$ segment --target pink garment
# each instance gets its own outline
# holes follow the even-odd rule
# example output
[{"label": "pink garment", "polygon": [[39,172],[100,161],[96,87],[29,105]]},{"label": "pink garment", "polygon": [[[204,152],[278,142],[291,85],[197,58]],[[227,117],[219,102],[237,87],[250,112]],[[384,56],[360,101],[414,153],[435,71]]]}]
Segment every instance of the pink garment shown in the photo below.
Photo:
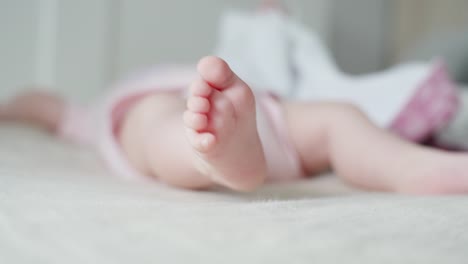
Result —
[{"label": "pink garment", "polygon": [[460,105],[458,88],[449,77],[445,64],[439,61],[435,63],[427,79],[422,82],[392,123],[389,129],[401,137],[414,142],[422,142],[428,139],[443,128],[448,125],[458,111]]},{"label": "pink garment", "polygon": [[[59,136],[67,140],[80,144],[90,145],[96,147],[112,171],[116,174],[125,178],[145,180],[149,179],[148,175],[143,175],[132,166],[123,152],[116,136],[124,114],[139,100],[150,93],[171,91],[179,94],[182,98],[188,86],[198,75],[194,66],[187,67],[177,66],[170,66],[162,68],[155,69],[143,74],[137,75],[119,84],[103,101],[92,108],[84,108],[70,104],[58,132]],[[299,178],[301,174],[301,170],[297,152],[290,141],[282,110],[277,99],[270,93],[256,94],[258,130],[267,160],[269,179],[277,181]]]}]

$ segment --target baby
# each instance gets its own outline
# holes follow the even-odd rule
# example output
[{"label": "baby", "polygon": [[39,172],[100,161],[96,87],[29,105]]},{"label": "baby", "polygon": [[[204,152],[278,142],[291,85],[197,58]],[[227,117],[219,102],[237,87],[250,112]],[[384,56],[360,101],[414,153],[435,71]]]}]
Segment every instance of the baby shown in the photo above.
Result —
[{"label": "baby", "polygon": [[98,147],[113,170],[125,176],[144,177],[154,177],[161,181],[177,187],[197,189],[220,185],[239,191],[251,191],[260,186],[267,180],[291,180],[319,173],[330,168],[347,183],[371,190],[418,194],[451,194],[468,192],[468,155],[431,149],[404,141],[383,129],[376,127],[355,105],[338,102],[302,102],[279,98],[267,93],[256,93],[219,57],[210,56],[201,59],[196,67],[184,69],[163,69],[121,84],[122,89],[112,95],[97,109],[79,108],[68,104],[58,97],[47,93],[32,92],[20,96],[0,108],[0,119],[33,123],[76,142],[92,144]]}]

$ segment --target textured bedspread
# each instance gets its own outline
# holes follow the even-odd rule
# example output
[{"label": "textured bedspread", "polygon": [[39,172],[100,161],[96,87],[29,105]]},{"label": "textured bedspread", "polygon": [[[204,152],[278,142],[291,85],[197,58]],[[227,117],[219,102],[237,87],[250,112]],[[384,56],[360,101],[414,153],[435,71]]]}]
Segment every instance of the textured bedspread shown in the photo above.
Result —
[{"label": "textured bedspread", "polygon": [[208,192],[195,192],[172,189],[157,183],[151,184],[124,182],[108,174],[93,153],[68,146],[40,133],[19,127],[13,128],[0,127],[0,263],[361,263],[468,263],[468,196],[440,197],[413,197],[360,192],[344,187],[331,175],[286,185],[271,185],[251,194],[238,194],[219,189]]}]

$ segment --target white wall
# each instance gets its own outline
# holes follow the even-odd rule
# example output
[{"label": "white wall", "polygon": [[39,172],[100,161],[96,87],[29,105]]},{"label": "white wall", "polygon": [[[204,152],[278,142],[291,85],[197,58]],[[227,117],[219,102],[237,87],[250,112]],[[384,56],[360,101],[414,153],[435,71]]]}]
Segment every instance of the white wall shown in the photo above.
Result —
[{"label": "white wall", "polygon": [[[92,96],[109,85],[112,81],[134,70],[163,62],[193,62],[201,56],[210,53],[214,45],[218,18],[224,9],[230,7],[253,9],[260,0],[80,0],[0,0],[0,98],[18,91],[22,87],[32,84],[40,84],[74,97],[84,99]],[[293,14],[308,26],[318,31],[330,45],[339,64],[346,71],[352,73],[362,73],[381,69],[401,56],[400,52],[405,49],[430,28],[454,21],[466,28],[466,0],[429,1],[421,0],[396,1],[378,0],[284,0]]]},{"label": "white wall", "polygon": [[110,9],[112,0],[91,1],[29,0],[0,0],[0,98],[34,85],[39,85],[80,98],[87,97],[109,81],[111,74],[110,60],[113,56],[110,52],[110,20],[112,16]]},{"label": "white wall", "polygon": [[[217,0],[179,1],[149,0],[140,0],[138,1],[123,1],[120,10],[120,23],[121,29],[118,41],[119,45],[119,56],[117,74],[125,73],[137,67],[149,65],[159,62],[179,62],[194,61],[203,55],[209,54],[212,50],[216,41],[217,22],[223,10],[230,7],[254,10],[257,2],[251,0],[223,1]],[[306,24],[317,29],[326,35],[330,1],[324,0],[311,0],[293,1],[289,0],[289,6],[293,14],[302,18]]]},{"label": "white wall", "polygon": [[[21,0],[17,1],[10,1],[0,0],[0,9],[0,90],[4,95],[10,87],[20,87],[34,80],[35,76],[36,47],[37,33],[36,29],[38,2]],[[25,4],[29,4],[29,8],[24,8]]]},{"label": "white wall", "polygon": [[112,0],[100,0],[96,1],[88,0],[84,1],[64,0],[47,0],[50,1],[55,1],[58,5],[56,38],[54,78],[52,82],[61,91],[66,91],[67,95],[80,98],[85,98],[91,96],[111,82],[114,76],[115,60],[117,50],[115,41],[114,24],[116,10],[115,6],[117,2]]},{"label": "white wall", "polygon": [[[195,1],[179,0],[39,0],[0,0],[0,98],[18,91],[20,87],[32,84],[44,85],[52,89],[80,99],[88,98],[105,88],[115,79],[136,69],[162,62],[193,62],[201,56],[210,53],[214,45],[218,18],[224,8],[230,7],[253,9],[259,1],[251,0],[199,0]],[[309,26],[318,30],[325,39],[329,38],[329,19],[331,0],[288,0],[287,2],[294,15],[299,17]]]},{"label": "white wall", "polygon": [[390,25],[394,2],[386,0],[335,0],[335,5],[333,5],[331,15],[334,20],[330,20],[331,42],[335,57],[343,71],[354,74],[360,74],[375,71],[384,68],[388,59],[389,38],[391,40],[391,25]]}]

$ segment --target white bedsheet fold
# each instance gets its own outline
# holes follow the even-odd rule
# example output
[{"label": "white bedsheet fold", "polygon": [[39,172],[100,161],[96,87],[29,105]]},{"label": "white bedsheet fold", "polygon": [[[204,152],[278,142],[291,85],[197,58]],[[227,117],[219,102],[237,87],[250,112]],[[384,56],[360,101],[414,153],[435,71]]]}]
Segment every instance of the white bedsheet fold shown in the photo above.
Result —
[{"label": "white bedsheet fold", "polygon": [[124,182],[108,174],[93,154],[64,145],[42,134],[19,127],[7,128],[0,126],[0,263],[306,263],[465,263],[468,258],[468,197],[461,196],[428,198],[357,192],[344,186],[331,176],[284,185],[268,186],[252,194],[237,194],[221,190],[209,192],[194,192],[172,189],[156,183],[147,185]]}]

